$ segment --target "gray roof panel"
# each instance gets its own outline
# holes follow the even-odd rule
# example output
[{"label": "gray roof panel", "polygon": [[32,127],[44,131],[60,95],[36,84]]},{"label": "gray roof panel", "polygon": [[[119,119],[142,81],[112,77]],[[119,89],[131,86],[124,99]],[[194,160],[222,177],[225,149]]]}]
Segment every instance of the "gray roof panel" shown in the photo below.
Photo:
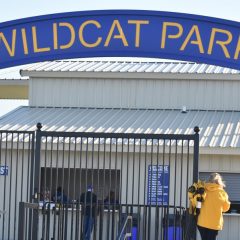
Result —
[{"label": "gray roof panel", "polygon": [[120,133],[149,133],[158,134],[162,133],[169,134],[193,134],[193,129],[196,125],[200,127],[200,147],[240,147],[240,112],[234,111],[210,111],[190,110],[186,113],[183,113],[179,110],[126,109],[108,109],[86,108],[55,108],[21,107],[0,118],[0,130],[27,130],[29,131],[36,130],[36,124],[40,121],[43,125],[42,130],[49,131],[82,132],[97,132]]},{"label": "gray roof panel", "polygon": [[134,73],[141,73],[145,72],[152,73],[180,73],[184,74],[188,73],[195,74],[193,73],[202,74],[239,74],[240,72],[239,70],[237,70],[211,65],[194,63],[190,62],[137,62],[115,61],[71,61],[55,61],[40,63],[36,63],[23,69],[30,72],[33,71],[39,72],[38,71],[50,72],[61,71],[69,72],[67,71],[90,72],[118,72],[125,73],[129,72]]}]

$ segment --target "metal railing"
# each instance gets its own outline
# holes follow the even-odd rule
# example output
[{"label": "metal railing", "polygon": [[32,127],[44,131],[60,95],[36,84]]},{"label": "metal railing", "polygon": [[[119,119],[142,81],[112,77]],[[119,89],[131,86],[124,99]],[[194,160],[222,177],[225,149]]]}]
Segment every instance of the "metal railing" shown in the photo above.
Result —
[{"label": "metal railing", "polygon": [[[124,240],[128,237],[131,237],[132,235],[132,224],[133,220],[132,222],[133,219],[131,215],[130,215],[126,216],[126,217],[124,221],[121,230],[120,228],[120,232],[117,238],[117,240],[121,240],[124,239]],[[130,227],[128,224],[130,221]]]}]

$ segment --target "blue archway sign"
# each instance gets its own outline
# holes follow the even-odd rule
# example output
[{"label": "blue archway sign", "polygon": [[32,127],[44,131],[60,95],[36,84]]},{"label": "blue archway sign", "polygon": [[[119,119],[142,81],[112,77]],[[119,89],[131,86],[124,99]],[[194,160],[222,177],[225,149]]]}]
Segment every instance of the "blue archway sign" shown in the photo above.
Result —
[{"label": "blue archway sign", "polygon": [[13,66],[48,60],[91,57],[124,57],[122,56],[161,58],[192,61],[240,69],[240,23],[226,20],[194,15],[175,13],[152,11],[124,10],[106,10],[102,11],[93,11],[73,12],[41,16],[28,18],[6,22],[0,24],[0,68]]}]

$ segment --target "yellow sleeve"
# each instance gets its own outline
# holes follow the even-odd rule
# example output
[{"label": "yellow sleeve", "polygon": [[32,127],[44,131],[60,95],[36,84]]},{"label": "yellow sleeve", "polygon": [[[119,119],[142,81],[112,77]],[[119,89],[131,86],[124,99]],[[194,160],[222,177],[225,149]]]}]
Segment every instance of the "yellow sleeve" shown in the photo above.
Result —
[{"label": "yellow sleeve", "polygon": [[223,204],[223,212],[227,212],[230,208],[230,204],[231,204],[228,198],[228,195],[225,191],[225,200]]}]

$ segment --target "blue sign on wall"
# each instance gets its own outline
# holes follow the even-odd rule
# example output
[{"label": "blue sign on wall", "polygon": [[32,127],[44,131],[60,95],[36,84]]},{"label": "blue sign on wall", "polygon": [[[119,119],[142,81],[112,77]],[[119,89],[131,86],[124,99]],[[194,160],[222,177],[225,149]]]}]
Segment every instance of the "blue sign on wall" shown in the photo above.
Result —
[{"label": "blue sign on wall", "polygon": [[7,176],[8,174],[8,166],[0,166],[0,175]]},{"label": "blue sign on wall", "polygon": [[148,168],[148,204],[161,205],[168,205],[169,201],[169,166],[167,165],[149,165]]},{"label": "blue sign on wall", "polygon": [[120,57],[126,56],[135,57],[150,57],[157,58],[176,59],[200,62],[233,68],[240,69],[240,23],[226,20],[195,15],[153,11],[143,11],[110,10],[106,11],[93,11],[65,13],[34,17],[6,22],[0,24],[0,68],[47,60],[64,59],[86,57],[107,57],[111,56]]}]

